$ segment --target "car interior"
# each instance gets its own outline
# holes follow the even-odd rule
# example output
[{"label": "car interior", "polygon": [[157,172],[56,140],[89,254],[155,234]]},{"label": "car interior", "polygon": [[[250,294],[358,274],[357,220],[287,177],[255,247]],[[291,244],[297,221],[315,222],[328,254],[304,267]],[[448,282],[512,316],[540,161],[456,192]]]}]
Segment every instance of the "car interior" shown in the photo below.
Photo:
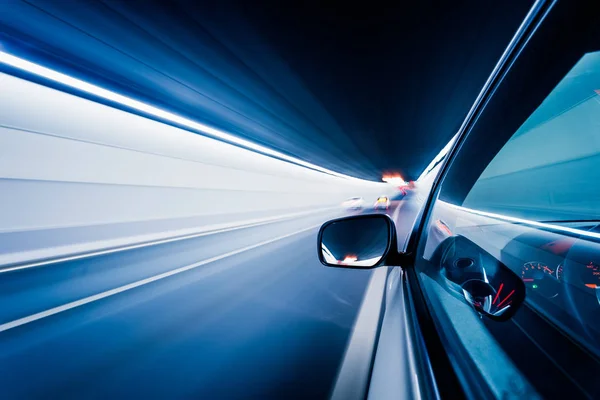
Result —
[{"label": "car interior", "polygon": [[[456,375],[468,395],[485,390],[494,397],[537,393],[545,398],[596,398],[600,393],[600,386],[594,377],[600,369],[599,346],[598,258],[600,253],[597,230],[600,205],[591,188],[596,180],[599,137],[596,129],[600,116],[600,97],[597,90],[600,75],[598,26],[589,20],[592,9],[580,4],[560,2],[540,11],[541,18],[530,25],[534,32],[515,58],[468,134],[464,136],[437,189],[437,200],[430,211],[429,228],[423,231],[420,242],[422,259],[417,255],[416,280],[422,289],[437,331],[446,349],[452,348],[454,369],[479,373],[486,384],[476,388],[472,380]],[[477,314],[486,316],[473,323],[455,301],[441,301],[440,287],[455,296],[468,298]],[[464,284],[465,274],[481,274],[481,268],[488,275],[475,286]],[[485,352],[475,351],[474,345],[482,346],[486,341]],[[514,310],[502,309],[508,304]]]}]

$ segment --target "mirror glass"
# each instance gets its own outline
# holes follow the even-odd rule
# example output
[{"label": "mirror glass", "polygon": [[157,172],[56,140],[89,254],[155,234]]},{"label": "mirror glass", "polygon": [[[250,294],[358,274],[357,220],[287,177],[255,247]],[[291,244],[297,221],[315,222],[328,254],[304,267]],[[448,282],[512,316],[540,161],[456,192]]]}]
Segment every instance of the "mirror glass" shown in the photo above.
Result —
[{"label": "mirror glass", "polygon": [[326,224],[322,229],[320,248],[322,255],[322,261],[328,265],[335,266],[372,267],[378,264],[386,254],[390,240],[390,223],[386,217],[381,215],[370,215],[357,218],[343,219]]}]

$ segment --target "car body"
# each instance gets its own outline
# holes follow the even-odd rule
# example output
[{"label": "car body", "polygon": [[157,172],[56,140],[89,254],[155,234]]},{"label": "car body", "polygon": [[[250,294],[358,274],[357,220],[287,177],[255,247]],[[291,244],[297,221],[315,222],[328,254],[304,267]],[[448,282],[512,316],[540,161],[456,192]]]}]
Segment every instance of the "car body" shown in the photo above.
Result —
[{"label": "car body", "polygon": [[[537,1],[501,58],[464,121],[454,141],[432,169],[421,177],[395,220],[385,214],[356,215],[324,223],[319,234],[318,242],[371,262],[368,266],[327,262],[319,252],[320,262],[330,267],[354,269],[375,268],[361,308],[331,398],[410,399],[414,398],[473,399],[600,398],[600,381],[595,378],[600,371],[600,185],[600,67],[600,26],[593,21],[597,11],[593,2]],[[355,239],[345,242],[349,232],[357,232]]]},{"label": "car body", "polygon": [[390,204],[390,200],[388,196],[382,195],[377,198],[374,204],[373,208],[376,210],[381,209],[385,209],[385,210],[389,209]]},{"label": "car body", "polygon": [[361,197],[353,197],[344,201],[342,204],[343,207],[349,210],[360,210],[364,208],[364,199]]}]

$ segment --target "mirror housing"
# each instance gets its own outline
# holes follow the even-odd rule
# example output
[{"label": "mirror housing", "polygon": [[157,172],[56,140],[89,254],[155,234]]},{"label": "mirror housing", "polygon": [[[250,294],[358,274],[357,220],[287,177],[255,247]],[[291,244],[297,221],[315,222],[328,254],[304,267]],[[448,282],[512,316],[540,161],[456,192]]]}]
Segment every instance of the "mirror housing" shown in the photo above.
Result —
[{"label": "mirror housing", "polygon": [[394,258],[393,256],[398,254],[396,246],[396,232],[393,220],[387,214],[365,214],[340,218],[326,222],[319,230],[317,251],[319,259],[324,266],[345,268],[366,269],[377,267]]}]

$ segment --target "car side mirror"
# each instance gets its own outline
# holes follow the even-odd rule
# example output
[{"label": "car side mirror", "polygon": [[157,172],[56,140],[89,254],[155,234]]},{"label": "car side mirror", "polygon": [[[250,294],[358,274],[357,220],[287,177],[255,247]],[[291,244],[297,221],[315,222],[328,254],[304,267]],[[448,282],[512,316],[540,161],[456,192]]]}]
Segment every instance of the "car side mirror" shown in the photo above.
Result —
[{"label": "car side mirror", "polygon": [[334,267],[367,269],[375,267],[384,263],[390,252],[395,252],[396,237],[394,224],[390,217],[384,214],[369,214],[363,215],[346,217],[329,221],[321,227],[318,237],[318,255],[320,260],[324,265]]}]

